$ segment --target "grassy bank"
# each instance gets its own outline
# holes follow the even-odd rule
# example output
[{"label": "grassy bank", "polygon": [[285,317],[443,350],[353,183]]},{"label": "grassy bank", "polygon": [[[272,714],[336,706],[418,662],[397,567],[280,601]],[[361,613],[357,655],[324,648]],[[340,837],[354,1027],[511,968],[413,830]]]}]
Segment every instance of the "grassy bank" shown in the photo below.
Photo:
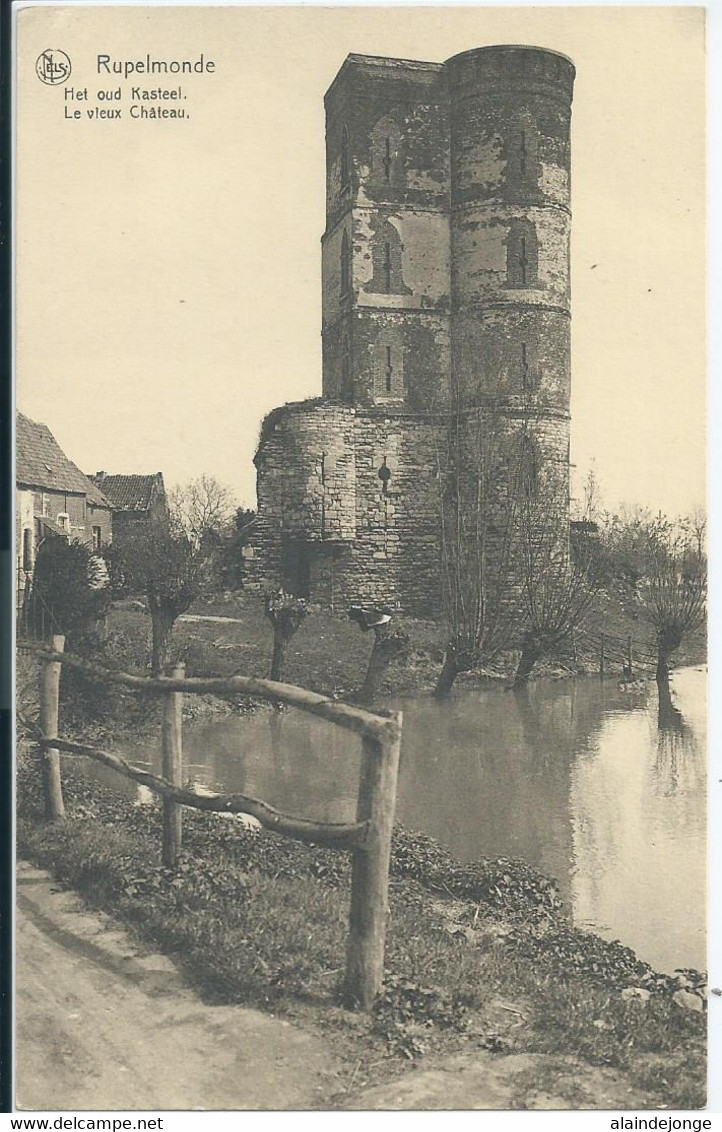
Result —
[{"label": "grassy bank", "polygon": [[499,1053],[537,1051],[577,1057],[590,1064],[617,1067],[650,1107],[692,1108],[704,1104],[705,1022],[695,974],[673,978],[655,974],[628,949],[570,927],[553,883],[520,861],[484,861],[462,866],[430,838],[398,829],[393,848],[386,987],[370,1017],[354,1015],[340,1007],[349,896],[349,864],[345,855],[302,845],[272,834],[247,832],[236,821],[187,811],[184,859],[175,874],[160,867],[160,814],[154,807],[137,807],[84,776],[77,763],[67,759],[64,774],[68,821],[51,825],[43,824],[37,758],[30,748],[20,756],[18,771],[18,842],[21,855],[51,870],[60,882],[81,892],[87,901],[112,913],[145,941],[178,960],[195,988],[210,1001],[254,1004],[329,1033],[355,1070],[356,1083],[382,1080],[433,1054],[476,1047]]},{"label": "grassy bank", "polygon": [[[197,602],[188,615],[176,623],[174,642],[175,656],[185,661],[189,675],[268,674],[271,654],[271,630],[258,597],[238,593],[211,601]],[[284,679],[338,698],[349,698],[361,687],[373,642],[373,633],[364,633],[346,617],[313,608],[287,648]],[[598,654],[585,642],[598,640],[601,633],[626,640],[628,635],[652,652],[655,638],[650,626],[618,595],[604,594],[589,614],[575,659],[570,649],[539,664],[533,676],[560,676],[597,672]],[[411,640],[407,656],[391,664],[382,694],[401,695],[432,691],[442,667],[447,634],[444,623],[403,618],[403,625]],[[149,654],[150,619],[137,609],[115,607],[108,619],[111,652],[118,663],[142,671]],[[513,675],[519,654],[513,651],[501,655],[492,668],[459,676],[458,687],[489,677],[503,678]],[[675,659],[678,665],[703,663],[706,657],[704,632],[686,638]],[[621,664],[607,664],[607,674],[614,679],[621,677]],[[652,667],[637,662],[636,672],[652,674]]]}]

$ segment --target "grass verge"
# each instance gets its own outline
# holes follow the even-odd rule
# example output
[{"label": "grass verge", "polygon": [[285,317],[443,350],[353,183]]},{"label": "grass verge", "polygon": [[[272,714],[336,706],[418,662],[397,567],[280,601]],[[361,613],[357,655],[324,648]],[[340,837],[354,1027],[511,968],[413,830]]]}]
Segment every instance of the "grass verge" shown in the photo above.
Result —
[{"label": "grass verge", "polygon": [[61,883],[80,892],[90,904],[112,913],[148,943],[175,958],[197,990],[210,1001],[253,1004],[328,1031],[351,1061],[373,1063],[376,1081],[428,1055],[475,1046],[495,1052],[543,1052],[576,1057],[590,1064],[615,1067],[647,1098],[648,1107],[697,1108],[705,1102],[705,1021],[703,980],[693,971],[673,977],[656,974],[627,948],[570,927],[553,883],[520,860],[503,860],[461,865],[429,837],[398,829],[394,837],[386,983],[371,1015],[359,1018],[339,1006],[347,929],[349,865],[346,855],[293,842],[270,833],[256,834],[225,818],[186,810],[184,856],[176,872],[163,869],[160,862],[160,812],[153,807],[138,807],[85,776],[78,765],[66,759],[63,771],[68,820],[53,824],[43,823],[38,759],[30,747],[18,759],[18,842],[20,854],[52,871]]}]

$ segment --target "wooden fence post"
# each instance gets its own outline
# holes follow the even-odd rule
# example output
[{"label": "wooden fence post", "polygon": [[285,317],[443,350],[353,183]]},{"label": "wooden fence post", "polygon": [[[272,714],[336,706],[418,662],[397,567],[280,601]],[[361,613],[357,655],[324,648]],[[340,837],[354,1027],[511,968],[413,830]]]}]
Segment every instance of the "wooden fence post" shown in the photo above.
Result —
[{"label": "wooden fence post", "polygon": [[[162,777],[174,785],[183,786],[182,736],[182,712],[183,692],[167,692],[163,708],[162,731]],[[167,798],[163,798],[163,835],[162,856],[163,864],[171,868],[176,865],[182,844],[182,806]],[[177,664],[170,673],[174,678],[181,679],[185,676],[185,664]]]},{"label": "wooden fence post", "polygon": [[[59,690],[61,670],[61,663],[57,661],[44,661],[41,671],[40,686],[40,727],[44,739],[49,740],[58,738],[59,712]],[[57,748],[43,747],[41,757],[42,777],[46,820],[52,821],[64,818],[65,814],[60,767],[60,756]],[[64,635],[54,635],[51,640],[51,648],[54,653],[64,652],[65,639]]]},{"label": "wooden fence post", "polygon": [[605,673],[605,656],[604,652],[605,642],[605,634],[602,632],[600,639],[600,655],[599,672],[600,678],[603,678]]},{"label": "wooden fence post", "polygon": [[384,955],[388,908],[389,866],[400,754],[402,714],[396,713],[398,731],[392,738],[380,740],[364,736],[357,813],[357,820],[369,822],[367,838],[364,845],[353,850],[350,926],[347,955],[345,997],[350,1004],[369,1010],[382,985],[384,969]]}]

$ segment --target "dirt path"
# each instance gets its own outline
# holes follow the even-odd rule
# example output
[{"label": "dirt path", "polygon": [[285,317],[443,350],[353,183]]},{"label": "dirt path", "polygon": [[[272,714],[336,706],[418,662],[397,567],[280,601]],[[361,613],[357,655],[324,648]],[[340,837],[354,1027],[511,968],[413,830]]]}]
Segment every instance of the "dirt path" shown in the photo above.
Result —
[{"label": "dirt path", "polygon": [[323,1107],[323,1098],[339,1089],[338,1067],[328,1044],[280,1019],[240,1006],[211,1007],[202,1003],[184,984],[172,961],[163,956],[142,951],[105,914],[88,911],[78,896],[58,890],[47,873],[19,861],[17,912],[17,1106],[24,1110],[310,1109]]},{"label": "dirt path", "polygon": [[143,950],[106,913],[89,910],[78,895],[60,890],[47,872],[18,861],[16,976],[17,1054],[17,1107],[22,1110],[280,1110],[336,1108],[370,1110],[645,1108],[645,1100],[620,1073],[583,1064],[572,1058],[530,1054],[495,1055],[480,1047],[472,1032],[464,1051],[423,1062],[414,1070],[383,1084],[360,1072],[355,1090],[337,1043],[300,1029],[287,1021],[241,1006],[208,1006],[189,990],[170,958]]}]

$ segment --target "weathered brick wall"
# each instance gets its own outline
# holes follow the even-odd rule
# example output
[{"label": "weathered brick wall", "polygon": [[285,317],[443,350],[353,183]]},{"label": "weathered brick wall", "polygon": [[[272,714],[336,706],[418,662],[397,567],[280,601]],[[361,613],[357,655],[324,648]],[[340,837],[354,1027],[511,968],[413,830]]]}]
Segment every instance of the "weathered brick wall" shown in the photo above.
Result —
[{"label": "weathered brick wall", "polygon": [[[449,194],[449,133],[446,77],[443,65],[349,56],[326,96],[327,132],[327,229],[322,242],[324,395],[362,405],[405,403],[414,408],[430,410],[448,399],[450,366],[449,339],[450,245],[448,206]],[[343,277],[344,232],[350,259],[348,280]]]},{"label": "weathered brick wall", "polygon": [[[480,441],[488,458],[497,444],[526,452],[538,478],[539,515],[566,530],[569,482],[570,312],[569,273],[569,127],[574,68],[562,55],[533,48],[483,48],[440,65],[349,55],[326,96],[327,224],[322,243],[323,400],[279,409],[265,423],[257,458],[259,518],[247,574],[254,585],[306,586],[314,600],[340,608],[352,602],[398,607],[417,614],[437,614],[441,611],[443,505],[450,461],[471,499]],[[507,497],[502,486],[494,503],[502,530]]]},{"label": "weathered brick wall", "polygon": [[528,428],[546,450],[544,463],[561,468],[558,492],[568,498],[568,416],[570,393],[570,195],[569,135],[574,66],[563,56],[538,49],[498,47],[464,53],[447,62],[450,94],[451,138],[452,366],[457,400],[463,405],[481,404],[491,396],[508,401],[511,412],[524,409]]},{"label": "weathered brick wall", "polygon": [[[257,456],[259,517],[252,540],[253,556],[246,561],[249,586],[291,585],[295,556],[308,556],[312,600],[344,608],[354,602],[389,605],[421,614],[439,610],[439,486],[435,463],[446,442],[446,419],[373,409],[348,409],[326,404],[289,405],[266,430]],[[322,474],[320,453],[325,453],[326,473]]]}]

